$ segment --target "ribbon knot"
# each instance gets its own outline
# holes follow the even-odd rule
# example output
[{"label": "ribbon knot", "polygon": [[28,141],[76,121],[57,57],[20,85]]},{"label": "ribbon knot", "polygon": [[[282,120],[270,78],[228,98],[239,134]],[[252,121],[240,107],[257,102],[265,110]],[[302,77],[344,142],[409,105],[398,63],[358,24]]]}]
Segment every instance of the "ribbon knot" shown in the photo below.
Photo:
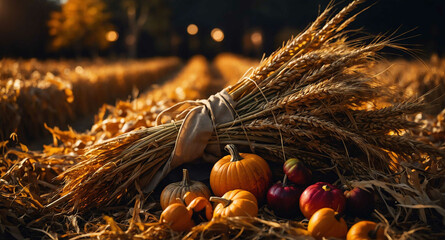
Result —
[{"label": "ribbon knot", "polygon": [[144,192],[151,192],[166,175],[173,169],[185,163],[193,161],[201,157],[206,161],[215,162],[221,155],[221,151],[220,144],[211,145],[207,144],[214,132],[216,135],[216,125],[232,121],[235,119],[235,103],[231,96],[224,90],[216,94],[211,96],[207,99],[192,101],[183,101],[163,111],[157,116],[156,123],[158,125],[162,124],[162,117],[166,115],[182,117],[185,115],[183,122],[180,128],[176,139],[175,146],[168,160],[160,170],[154,175],[152,179],[144,188]]}]

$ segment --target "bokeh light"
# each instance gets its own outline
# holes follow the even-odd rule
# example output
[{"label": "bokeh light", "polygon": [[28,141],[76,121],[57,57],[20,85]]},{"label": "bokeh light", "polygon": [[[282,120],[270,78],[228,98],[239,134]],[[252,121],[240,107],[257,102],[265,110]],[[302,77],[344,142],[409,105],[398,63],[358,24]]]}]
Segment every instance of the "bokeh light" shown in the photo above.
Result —
[{"label": "bokeh light", "polygon": [[258,47],[259,46],[261,45],[263,41],[262,34],[260,32],[256,31],[257,32],[253,32],[250,37],[251,41],[253,45]]},{"label": "bokeh light", "polygon": [[212,28],[211,35],[212,39],[217,42],[220,42],[224,40],[224,34],[222,30],[218,28],[214,28],[213,30]]},{"label": "bokeh light", "polygon": [[117,41],[118,37],[119,39],[119,34],[115,31],[108,31],[106,35],[106,40],[110,42],[114,42]]},{"label": "bokeh light", "polygon": [[187,27],[187,33],[190,35],[196,35],[198,33],[199,29],[197,25],[193,24],[189,24]]}]

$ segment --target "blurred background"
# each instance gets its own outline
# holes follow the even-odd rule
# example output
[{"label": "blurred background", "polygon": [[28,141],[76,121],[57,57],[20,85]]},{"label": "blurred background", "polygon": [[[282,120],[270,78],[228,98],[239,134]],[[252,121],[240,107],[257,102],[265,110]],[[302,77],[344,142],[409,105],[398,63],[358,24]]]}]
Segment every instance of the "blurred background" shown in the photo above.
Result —
[{"label": "blurred background", "polygon": [[[205,98],[227,86],[235,83],[264,56],[268,56],[285,42],[305,29],[331,1],[329,0],[214,0],[210,1],[200,0],[0,0],[0,142],[8,138],[14,131],[26,143],[40,141],[44,135],[51,141],[50,134],[71,127],[77,131],[106,132],[96,139],[104,139],[141,127],[151,127],[157,113],[178,102],[193,99]],[[370,41],[377,36],[383,34],[397,40],[397,44],[407,47],[409,51],[385,48],[382,52],[387,59],[371,70],[389,86],[395,85],[400,92],[393,98],[416,97],[427,94],[428,112],[436,114],[445,109],[445,57],[445,0],[369,0],[358,9],[371,8],[361,13],[348,29],[360,30],[347,33],[350,38],[366,38]],[[338,0],[334,4],[334,14],[350,2]]]},{"label": "blurred background", "polygon": [[[0,0],[0,57],[17,58],[88,58],[95,57],[118,58],[142,58],[173,55],[185,58],[198,54],[211,58],[222,52],[230,52],[250,57],[259,58],[264,54],[268,55],[279,47],[285,41],[305,28],[329,2],[329,0],[281,0],[277,1],[265,0],[214,0],[210,1],[200,0]],[[362,28],[364,33],[372,35],[396,32],[397,34],[407,33],[401,38],[410,37],[401,41],[412,49],[422,50],[417,55],[425,58],[434,53],[443,56],[445,45],[445,0],[386,0],[384,1],[368,1],[367,5],[372,5],[371,9],[361,14],[351,29]],[[343,7],[349,1],[336,1],[336,9]]]}]

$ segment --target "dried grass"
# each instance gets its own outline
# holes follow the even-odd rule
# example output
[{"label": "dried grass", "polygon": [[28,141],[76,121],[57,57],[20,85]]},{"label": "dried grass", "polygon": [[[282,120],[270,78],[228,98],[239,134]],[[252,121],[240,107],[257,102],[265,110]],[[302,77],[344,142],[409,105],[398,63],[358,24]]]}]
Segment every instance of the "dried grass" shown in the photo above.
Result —
[{"label": "dried grass", "polygon": [[223,53],[217,55],[213,61],[216,68],[226,81],[226,87],[235,84],[240,78],[242,76],[251,69],[255,66],[257,66],[259,62],[254,60],[243,57],[235,54],[229,53]]},{"label": "dried grass", "polygon": [[118,98],[125,98],[132,93],[133,88],[139,88],[143,89],[165,76],[170,72],[179,67],[181,61],[176,57],[164,58],[155,58],[147,60],[122,62],[113,62],[105,64],[98,60],[94,62],[55,61],[44,61],[40,62],[34,59],[25,61],[6,59],[0,60],[0,116],[0,140],[5,140],[11,132],[17,132],[23,140],[33,140],[48,133],[43,126],[45,122],[51,126],[65,126],[72,121],[90,114],[103,104]]},{"label": "dried grass", "polygon": [[177,75],[160,84],[154,84],[151,89],[146,92],[141,94],[133,100],[119,101],[113,106],[105,104],[100,108],[95,118],[95,122],[89,131],[82,133],[77,133],[72,130],[62,131],[57,127],[51,128],[47,128],[52,134],[55,139],[53,146],[63,145],[67,149],[74,149],[77,154],[82,155],[85,148],[94,144],[102,142],[108,139],[137,129],[153,127],[157,116],[161,111],[181,101],[207,97],[214,81],[212,81],[209,64],[203,56],[192,57]]},{"label": "dried grass", "polygon": [[377,74],[377,77],[389,88],[394,89],[394,97],[397,101],[400,99],[414,97],[423,97],[427,107],[422,111],[425,113],[435,115],[441,112],[445,107],[445,59],[441,59],[436,55],[432,55],[428,60],[424,61],[416,60],[417,61],[409,60],[381,61],[375,68],[372,68],[372,72]]}]

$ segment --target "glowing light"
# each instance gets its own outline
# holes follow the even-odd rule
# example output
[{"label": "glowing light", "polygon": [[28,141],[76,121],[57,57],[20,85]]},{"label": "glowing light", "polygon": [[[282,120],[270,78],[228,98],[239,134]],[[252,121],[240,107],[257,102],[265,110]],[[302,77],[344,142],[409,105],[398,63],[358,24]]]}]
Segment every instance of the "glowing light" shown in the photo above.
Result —
[{"label": "glowing light", "polygon": [[263,42],[262,35],[260,32],[253,32],[250,37],[250,39],[253,45],[258,46],[260,46],[262,43]]},{"label": "glowing light", "polygon": [[117,40],[119,37],[118,33],[115,31],[108,31],[106,34],[106,40],[110,42],[113,42],[117,41]]},{"label": "glowing light", "polygon": [[75,68],[75,72],[79,74],[81,74],[85,71],[84,70],[82,66],[76,66]]},{"label": "glowing light", "polygon": [[197,34],[199,30],[197,25],[193,24],[189,24],[187,27],[187,33],[190,35],[195,35]]},{"label": "glowing light", "polygon": [[219,42],[223,41],[224,37],[224,34],[222,30],[218,28],[213,28],[211,32],[211,36],[214,41]]}]

